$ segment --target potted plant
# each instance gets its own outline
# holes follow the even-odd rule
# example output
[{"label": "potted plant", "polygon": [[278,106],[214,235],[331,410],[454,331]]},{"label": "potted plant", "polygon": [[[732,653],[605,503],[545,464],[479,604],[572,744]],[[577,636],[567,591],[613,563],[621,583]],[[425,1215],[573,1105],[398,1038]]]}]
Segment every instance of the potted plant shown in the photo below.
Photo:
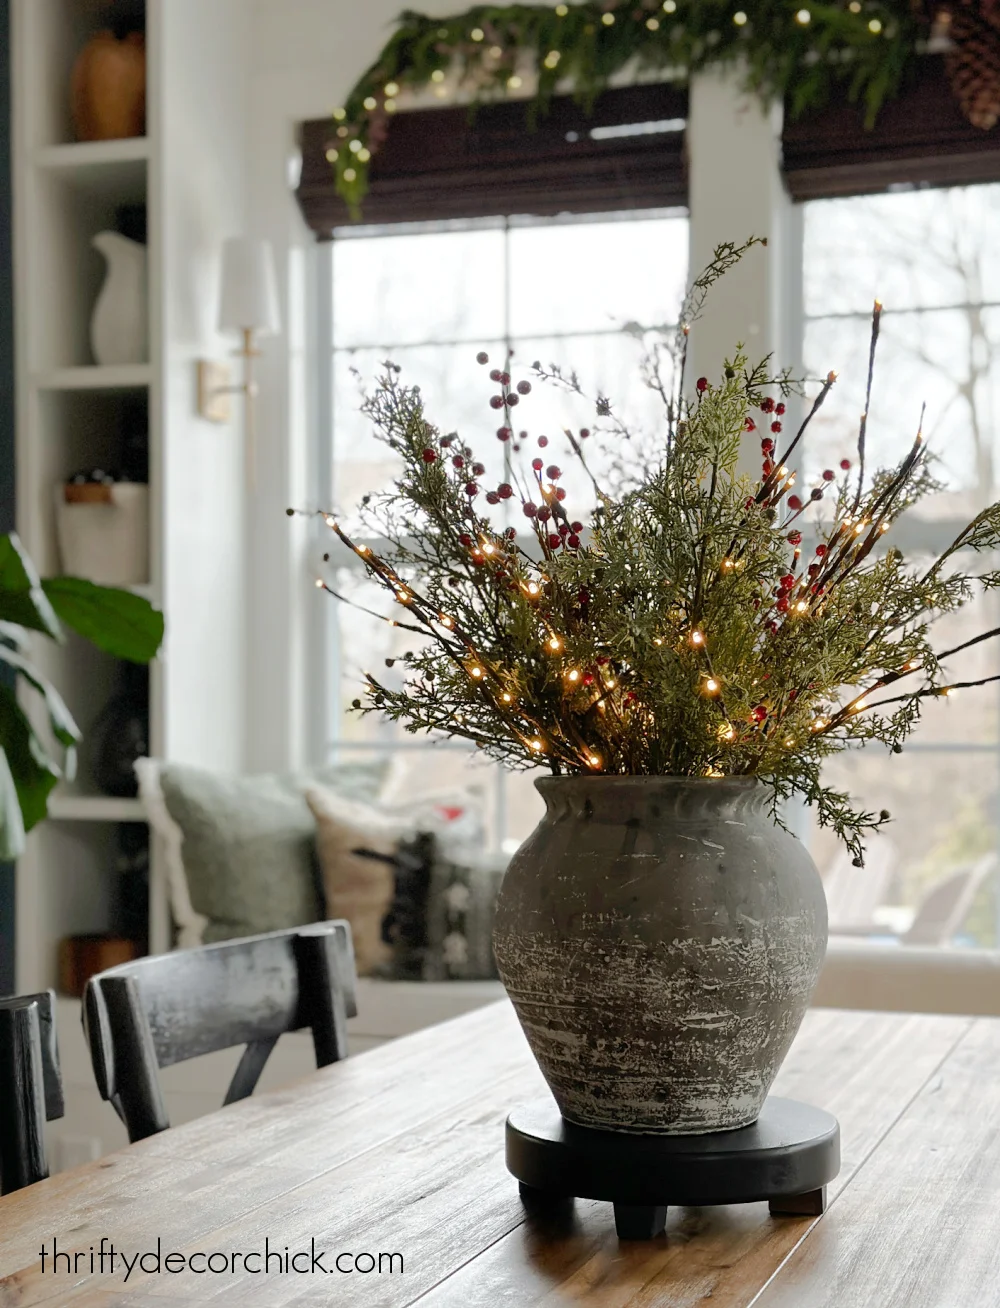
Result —
[{"label": "potted plant", "polygon": [[[808,852],[782,823],[781,802],[796,794],[805,799],[862,863],[864,838],[890,820],[888,812],[867,812],[823,782],[822,761],[845,748],[873,743],[899,753],[928,697],[950,693],[945,661],[965,647],[941,651],[931,641],[932,622],[1000,581],[1000,573],[965,572],[959,550],[988,551],[1000,546],[1000,505],[984,510],[930,568],[910,568],[890,542],[893,520],[935,487],[920,433],[894,468],[872,472],[865,461],[867,414],[861,419],[857,457],[802,487],[796,464],[805,430],[836,381],[826,376],[797,431],[782,430],[792,380],[737,350],[718,380],[699,378],[687,394],[683,370],[688,332],[712,283],[757,241],[723,247],[688,295],[673,348],[653,350],[643,374],[664,400],[663,434],[652,453],[599,477],[591,451],[600,438],[627,448],[608,399],[598,398],[596,428],[565,432],[565,454],[585,470],[590,503],[577,503],[565,490],[561,459],[514,434],[514,408],[533,388],[502,364],[491,371],[500,442],[520,445],[525,468],[493,486],[470,444],[437,430],[424,414],[419,388],[404,385],[390,363],[364,409],[403,467],[391,494],[370,497],[357,532],[327,514],[328,526],[396,602],[392,621],[423,639],[403,658],[406,682],[391,687],[370,673],[362,711],[384,713],[407,728],[465,738],[485,754],[515,768],[547,767],[551,775],[537,782],[547,813],[510,863],[498,903],[494,943],[501,976],[563,1116],[583,1125],[630,1132],[699,1133],[753,1123],[807,1006],[824,955],[828,925],[823,888]],[[740,474],[739,451],[760,441],[759,475]],[[579,390],[576,379],[535,364],[534,376]],[[376,553],[365,541],[377,535],[388,543]],[[871,357],[880,325],[875,305]]]},{"label": "potted plant", "polygon": [[[61,778],[72,779],[75,766],[75,749],[81,734],[63,698],[29,657],[29,638],[33,631],[59,642],[64,640],[64,624],[113,657],[144,664],[155,656],[163,637],[163,616],[146,599],[124,590],[101,587],[81,578],[65,577],[41,580],[15,533],[0,536],[0,662],[8,672],[0,684],[0,859],[16,858],[23,850],[25,833],[46,816],[48,796]],[[39,695],[51,737],[64,754],[58,763],[34,716],[26,711],[16,691],[19,678]]]}]

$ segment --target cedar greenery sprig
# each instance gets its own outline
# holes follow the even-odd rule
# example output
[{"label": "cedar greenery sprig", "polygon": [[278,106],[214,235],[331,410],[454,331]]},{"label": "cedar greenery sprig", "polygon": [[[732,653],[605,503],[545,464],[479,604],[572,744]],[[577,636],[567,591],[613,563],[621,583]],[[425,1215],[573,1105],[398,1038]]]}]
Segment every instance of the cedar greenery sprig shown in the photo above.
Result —
[{"label": "cedar greenery sprig", "polygon": [[[1000,583],[1000,571],[978,572],[964,560],[1000,547],[1000,504],[982,511],[930,568],[917,573],[886,540],[897,517],[938,487],[920,431],[898,464],[865,477],[847,459],[801,492],[791,458],[836,377],[829,373],[793,439],[778,453],[792,379],[737,350],[718,381],[684,385],[685,344],[707,286],[759,241],[721,247],[685,302],[669,370],[662,358],[642,372],[664,402],[664,425],[656,451],[609,491],[594,472],[593,445],[614,456],[628,432],[601,397],[595,427],[566,432],[565,455],[586,467],[594,502],[576,504],[546,435],[529,461],[526,431],[514,439],[512,410],[530,401],[532,381],[512,379],[510,358],[490,371],[508,478],[492,487],[472,445],[428,421],[419,388],[402,383],[398,366],[388,363],[362,408],[403,468],[391,492],[365,497],[360,531],[352,536],[333,514],[324,515],[334,534],[397,605],[395,624],[424,638],[400,659],[407,676],[400,686],[369,672],[358,710],[385,714],[411,731],[468,739],[486,755],[516,769],[546,765],[554,773],[756,776],[770,787],[776,817],[781,800],[800,794],[861,861],[864,838],[890,818],[887,812],[868,812],[823,781],[823,762],[837,752],[875,742],[897,754],[919,722],[925,700],[994,679],[949,681],[944,663],[1000,632],[997,628],[940,652],[933,647],[932,623]],[[737,467],[742,447],[760,440],[760,475],[748,477]],[[577,377],[535,364],[533,375],[581,392]]]},{"label": "cedar greenery sprig", "polygon": [[334,113],[327,156],[336,169],[336,187],[357,217],[365,193],[370,159],[381,143],[402,93],[432,88],[442,99],[461,91],[476,103],[522,93],[529,83],[529,124],[558,91],[570,93],[588,109],[614,76],[629,64],[644,73],[680,80],[712,64],[741,64],[746,86],[769,97],[789,97],[792,114],[825,102],[834,84],[845,85],[851,100],[863,100],[869,126],[885,101],[897,93],[931,31],[935,6],[908,0],[856,0],[852,3],[818,3],[814,0],[724,0],[587,0],[549,5],[477,5],[460,14],[441,18],[406,10],[391,38]]}]

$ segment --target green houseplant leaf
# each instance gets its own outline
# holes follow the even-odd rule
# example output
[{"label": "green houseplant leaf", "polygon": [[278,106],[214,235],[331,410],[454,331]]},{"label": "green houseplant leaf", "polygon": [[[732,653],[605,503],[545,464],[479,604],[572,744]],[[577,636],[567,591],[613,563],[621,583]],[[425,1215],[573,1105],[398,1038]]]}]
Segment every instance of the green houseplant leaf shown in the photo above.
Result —
[{"label": "green houseplant leaf", "polygon": [[[165,624],[162,615],[145,599],[129,591],[104,587],[78,578],[62,577],[42,582],[15,533],[0,535],[0,858],[16,858],[23,850],[25,833],[46,816],[48,797],[60,779],[72,780],[75,770],[76,748],[81,732],[60,693],[31,661],[29,632],[35,631],[60,642],[64,641],[63,623],[110,656],[136,663],[148,663],[158,652]],[[43,699],[53,737],[64,747],[63,768],[59,768],[17,698],[17,677],[23,677]]]},{"label": "green houseplant leaf", "polygon": [[[45,751],[29,720],[9,688],[0,685],[0,736],[6,756],[6,761],[16,790],[24,831],[29,830],[40,820],[46,816],[48,796],[61,778],[62,772]],[[0,814],[4,808],[0,802]]]},{"label": "green houseplant leaf", "polygon": [[163,638],[164,616],[145,599],[127,590],[103,587],[82,579],[73,577],[59,577],[45,580],[41,584],[45,595],[60,620],[100,649],[117,658],[140,664],[149,662],[155,655]]},{"label": "green houseplant leaf", "polygon": [[63,746],[72,746],[79,741],[81,733],[62,697],[52,684],[34,667],[24,655],[12,649],[6,644],[0,642],[0,663],[5,664],[15,672],[20,673],[43,697],[53,733]]},{"label": "green houseplant leaf", "polygon": [[0,620],[43,633],[57,641],[63,638],[58,618],[44,591],[40,579],[15,532],[0,536]]},{"label": "green houseplant leaf", "polygon": [[18,792],[11,771],[5,750],[0,746],[0,859],[9,860],[17,857],[23,850],[25,832]]}]

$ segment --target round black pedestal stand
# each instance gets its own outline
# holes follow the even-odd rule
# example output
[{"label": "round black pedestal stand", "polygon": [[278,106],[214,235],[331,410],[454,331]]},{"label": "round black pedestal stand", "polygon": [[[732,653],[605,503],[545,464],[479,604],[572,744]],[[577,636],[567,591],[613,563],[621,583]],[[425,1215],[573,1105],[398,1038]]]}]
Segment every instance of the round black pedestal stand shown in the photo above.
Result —
[{"label": "round black pedestal stand", "polygon": [[839,1124],[831,1114],[794,1100],[770,1097],[755,1124],[741,1129],[698,1135],[676,1136],[626,1134],[582,1127],[565,1121],[550,1097],[517,1107],[508,1117],[506,1127],[506,1164],[519,1181],[524,1202],[533,1206],[572,1197],[612,1201],[620,1239],[650,1239],[664,1232],[667,1206],[699,1206],[768,1201],[772,1215],[820,1215],[825,1209],[825,1186],[837,1175],[840,1165]]}]

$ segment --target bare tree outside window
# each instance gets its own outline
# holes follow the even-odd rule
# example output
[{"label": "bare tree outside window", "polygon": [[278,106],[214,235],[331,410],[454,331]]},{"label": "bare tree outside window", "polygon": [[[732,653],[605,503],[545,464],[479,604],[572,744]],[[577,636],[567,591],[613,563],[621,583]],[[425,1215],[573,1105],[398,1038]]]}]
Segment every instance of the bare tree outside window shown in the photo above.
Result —
[{"label": "bare tree outside window", "polygon": [[[938,472],[944,487],[915,520],[898,524],[899,544],[913,560],[954,535],[961,522],[997,496],[1000,415],[1000,184],[818,201],[805,205],[804,293],[806,323],[804,354],[807,371],[822,376],[832,365],[841,376],[819,420],[806,458],[811,473],[853,456],[867,367],[867,322],[874,298],[885,304],[867,448],[872,464],[890,464],[910,445],[926,401],[925,436],[939,457]],[[997,852],[1000,802],[1000,735],[997,699],[961,698],[929,707],[914,744],[903,757],[844,756],[830,770],[870,805],[888,807],[897,819],[871,858],[868,890],[881,887],[868,923],[846,923],[856,929],[901,931],[918,915],[929,928],[922,943],[997,945],[997,870],[986,862]],[[992,596],[939,629],[948,646],[1000,622],[1000,604]],[[961,675],[984,676],[1000,670],[1000,647],[987,644],[962,656]],[[956,889],[951,920],[942,910],[935,926],[929,894],[936,886],[940,902],[947,878]],[[833,850],[816,837],[816,858],[837,881],[849,881]],[[970,909],[955,927],[961,889],[975,889]],[[853,874],[859,884],[869,870]],[[862,886],[855,903],[866,902]]]}]

